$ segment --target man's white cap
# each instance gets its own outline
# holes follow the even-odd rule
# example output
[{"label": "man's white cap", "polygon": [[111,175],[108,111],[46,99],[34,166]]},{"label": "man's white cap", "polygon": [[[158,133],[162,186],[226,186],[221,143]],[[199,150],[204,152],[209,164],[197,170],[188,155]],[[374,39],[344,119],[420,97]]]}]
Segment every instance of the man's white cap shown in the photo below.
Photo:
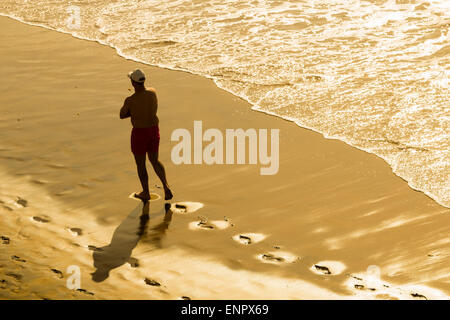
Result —
[{"label": "man's white cap", "polygon": [[134,81],[140,83],[144,83],[146,78],[144,72],[139,69],[135,69],[135,70],[128,73],[128,77]]}]

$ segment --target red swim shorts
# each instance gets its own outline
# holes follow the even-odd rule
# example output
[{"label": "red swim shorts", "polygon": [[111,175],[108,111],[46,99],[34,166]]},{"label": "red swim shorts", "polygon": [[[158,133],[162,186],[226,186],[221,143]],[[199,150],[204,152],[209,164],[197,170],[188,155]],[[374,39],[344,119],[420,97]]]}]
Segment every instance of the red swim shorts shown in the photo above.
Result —
[{"label": "red swim shorts", "polygon": [[146,128],[133,128],[131,135],[131,150],[133,154],[144,155],[148,152],[158,152],[159,146],[160,137],[159,132],[159,126],[153,126]]}]

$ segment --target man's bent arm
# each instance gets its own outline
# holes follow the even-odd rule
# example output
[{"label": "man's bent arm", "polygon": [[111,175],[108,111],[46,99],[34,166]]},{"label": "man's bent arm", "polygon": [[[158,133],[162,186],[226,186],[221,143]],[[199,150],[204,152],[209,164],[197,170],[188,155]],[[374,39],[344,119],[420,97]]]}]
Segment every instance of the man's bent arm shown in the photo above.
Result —
[{"label": "man's bent arm", "polygon": [[120,119],[124,119],[129,117],[131,116],[128,103],[128,99],[129,98],[125,99],[124,104],[120,111]]}]

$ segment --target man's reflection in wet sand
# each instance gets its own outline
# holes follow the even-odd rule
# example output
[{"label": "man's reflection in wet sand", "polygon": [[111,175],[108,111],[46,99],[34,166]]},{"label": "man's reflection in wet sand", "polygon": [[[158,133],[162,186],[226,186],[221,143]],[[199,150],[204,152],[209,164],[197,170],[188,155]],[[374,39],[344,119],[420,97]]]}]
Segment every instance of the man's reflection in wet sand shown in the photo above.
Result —
[{"label": "man's reflection in wet sand", "polygon": [[162,248],[162,239],[165,237],[166,231],[168,228],[172,219],[172,215],[173,213],[170,209],[170,204],[166,204],[166,212],[164,218],[164,220],[159,224],[150,229],[150,233],[149,231],[145,236],[143,240],[146,244],[150,244],[154,245],[158,249]]},{"label": "man's reflection in wet sand", "polygon": [[[116,229],[109,245],[101,248],[97,248],[93,247],[93,254],[94,266],[98,269],[92,274],[92,281],[101,282],[107,279],[111,270],[116,268],[124,264],[130,260],[133,249],[136,247],[139,241],[146,233],[148,223],[150,218],[149,211],[149,201],[144,204],[136,207]],[[156,231],[150,239],[155,239],[156,246],[161,246],[161,240],[170,223],[172,215],[170,208],[170,204],[166,203],[164,208],[165,212],[164,222],[151,229]],[[161,234],[160,237],[156,235]]]}]

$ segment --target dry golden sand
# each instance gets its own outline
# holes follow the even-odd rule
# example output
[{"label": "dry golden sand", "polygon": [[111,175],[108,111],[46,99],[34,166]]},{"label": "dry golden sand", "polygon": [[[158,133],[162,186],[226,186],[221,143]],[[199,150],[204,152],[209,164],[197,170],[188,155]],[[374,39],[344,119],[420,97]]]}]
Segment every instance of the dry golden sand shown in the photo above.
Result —
[{"label": "dry golden sand", "polygon": [[[326,140],[321,135],[298,127],[292,123],[252,111],[247,103],[217,88],[212,81],[190,74],[151,67],[121,58],[110,48],[42,28],[30,26],[2,17],[0,23],[2,42],[0,49],[1,70],[0,123],[0,299],[53,299],[178,299],[185,296],[195,299],[336,299],[367,298],[446,299],[450,292],[449,210],[439,205],[422,193],[414,191],[380,159],[335,140]],[[127,196],[140,189],[129,147],[130,120],[119,121],[118,112],[131,87],[125,74],[137,66],[147,71],[150,84],[158,90],[161,137],[160,157],[165,165],[175,196],[171,209],[166,212],[162,199],[151,201],[149,222],[141,218],[142,204]],[[177,128],[192,128],[194,120],[202,120],[204,128],[280,128],[280,172],[273,176],[261,176],[257,165],[173,165],[170,160],[170,133]],[[67,269],[72,264],[81,268],[81,291],[66,289]],[[162,195],[160,184],[151,172],[152,193]],[[102,271],[113,268],[105,280],[101,279]],[[188,212],[174,206],[184,201]],[[96,274],[98,282],[92,281],[91,274],[98,269]]]}]

